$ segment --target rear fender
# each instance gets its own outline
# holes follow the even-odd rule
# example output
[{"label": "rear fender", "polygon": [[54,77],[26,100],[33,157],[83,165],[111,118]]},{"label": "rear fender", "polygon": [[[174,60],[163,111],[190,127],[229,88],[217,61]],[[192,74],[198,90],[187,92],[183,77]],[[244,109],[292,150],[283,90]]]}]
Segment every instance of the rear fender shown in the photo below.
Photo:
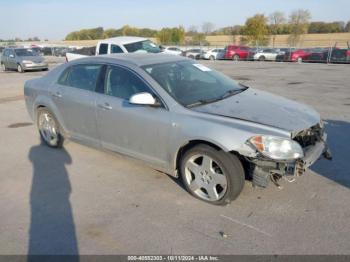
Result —
[{"label": "rear fender", "polygon": [[56,106],[51,99],[47,98],[46,96],[40,95],[35,99],[32,110],[33,120],[36,124],[37,122],[37,112],[38,108],[42,107],[46,107],[55,117],[59,123],[60,127],[62,128],[64,133],[67,133],[67,129],[63,120],[63,118],[60,112]]}]

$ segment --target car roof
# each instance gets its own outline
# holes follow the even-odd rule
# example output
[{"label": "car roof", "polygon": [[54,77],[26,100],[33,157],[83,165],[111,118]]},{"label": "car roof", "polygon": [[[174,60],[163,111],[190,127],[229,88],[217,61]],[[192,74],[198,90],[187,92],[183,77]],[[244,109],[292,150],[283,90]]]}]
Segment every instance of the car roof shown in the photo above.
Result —
[{"label": "car roof", "polygon": [[138,37],[126,36],[120,36],[122,37],[117,37],[101,40],[100,39],[99,43],[104,43],[113,44],[122,45],[137,42],[148,40],[147,38]]},{"label": "car roof", "polygon": [[143,53],[126,53],[122,54],[118,54],[102,55],[83,58],[76,60],[72,60],[78,63],[79,61],[83,62],[94,63],[98,62],[107,63],[111,63],[124,62],[129,63],[135,65],[139,67],[147,65],[160,64],[165,63],[185,61],[191,61],[190,59],[180,56],[176,56],[168,54],[163,54],[157,53],[159,54]]}]

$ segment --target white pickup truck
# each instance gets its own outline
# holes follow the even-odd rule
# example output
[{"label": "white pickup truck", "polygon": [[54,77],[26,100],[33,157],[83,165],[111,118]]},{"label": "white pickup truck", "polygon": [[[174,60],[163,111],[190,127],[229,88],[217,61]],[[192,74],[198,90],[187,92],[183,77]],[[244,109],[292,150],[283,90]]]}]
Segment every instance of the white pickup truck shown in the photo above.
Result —
[{"label": "white pickup truck", "polygon": [[[96,55],[114,54],[119,53],[125,53],[142,52],[157,53],[162,52],[158,45],[146,38],[138,37],[126,37],[117,37],[108,39],[100,40],[97,44],[95,54]],[[87,56],[77,53],[66,53],[66,61],[68,62],[77,59],[82,58]]]}]

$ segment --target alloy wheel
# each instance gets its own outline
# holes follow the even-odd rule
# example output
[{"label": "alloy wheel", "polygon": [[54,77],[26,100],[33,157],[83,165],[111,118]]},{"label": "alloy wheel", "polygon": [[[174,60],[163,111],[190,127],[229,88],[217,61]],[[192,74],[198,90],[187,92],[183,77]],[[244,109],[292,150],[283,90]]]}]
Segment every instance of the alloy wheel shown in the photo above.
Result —
[{"label": "alloy wheel", "polygon": [[227,190],[227,186],[228,182],[226,176],[223,171],[222,167],[213,159],[207,155],[197,154],[188,159],[185,165],[185,181],[188,185],[191,191],[200,198],[209,201],[217,201],[224,197]]},{"label": "alloy wheel", "polygon": [[53,118],[50,113],[44,112],[39,115],[38,123],[39,131],[42,137],[45,141],[47,143],[52,146],[55,146],[58,142],[59,136],[55,120]]}]

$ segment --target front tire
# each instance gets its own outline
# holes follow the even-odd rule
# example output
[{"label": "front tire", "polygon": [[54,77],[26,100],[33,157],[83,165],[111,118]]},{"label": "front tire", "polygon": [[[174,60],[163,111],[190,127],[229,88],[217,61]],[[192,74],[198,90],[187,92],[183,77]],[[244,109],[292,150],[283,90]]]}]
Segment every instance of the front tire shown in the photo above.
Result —
[{"label": "front tire", "polygon": [[260,56],[259,59],[259,61],[265,61],[265,56]]},{"label": "front tire", "polygon": [[209,60],[210,59],[212,61],[216,60],[214,56],[210,56]]},{"label": "front tire", "polygon": [[243,167],[239,159],[233,155],[204,144],[200,144],[188,150],[181,159],[180,170],[182,180],[187,191],[195,197],[206,202],[217,205],[225,205],[236,199],[243,189],[245,178]]},{"label": "front tire", "polygon": [[3,63],[2,62],[1,67],[3,72],[7,71],[6,65]]},{"label": "front tire", "polygon": [[238,55],[234,55],[232,58],[233,61],[239,61],[240,60],[240,56]]},{"label": "front tire", "polygon": [[61,148],[63,145],[64,140],[64,136],[62,135],[60,126],[58,122],[54,116],[50,111],[45,108],[39,108],[37,111],[37,124],[41,140],[47,145],[50,147],[57,148]]},{"label": "front tire", "polygon": [[23,73],[24,72],[23,68],[19,63],[17,66],[17,70],[19,73]]}]

